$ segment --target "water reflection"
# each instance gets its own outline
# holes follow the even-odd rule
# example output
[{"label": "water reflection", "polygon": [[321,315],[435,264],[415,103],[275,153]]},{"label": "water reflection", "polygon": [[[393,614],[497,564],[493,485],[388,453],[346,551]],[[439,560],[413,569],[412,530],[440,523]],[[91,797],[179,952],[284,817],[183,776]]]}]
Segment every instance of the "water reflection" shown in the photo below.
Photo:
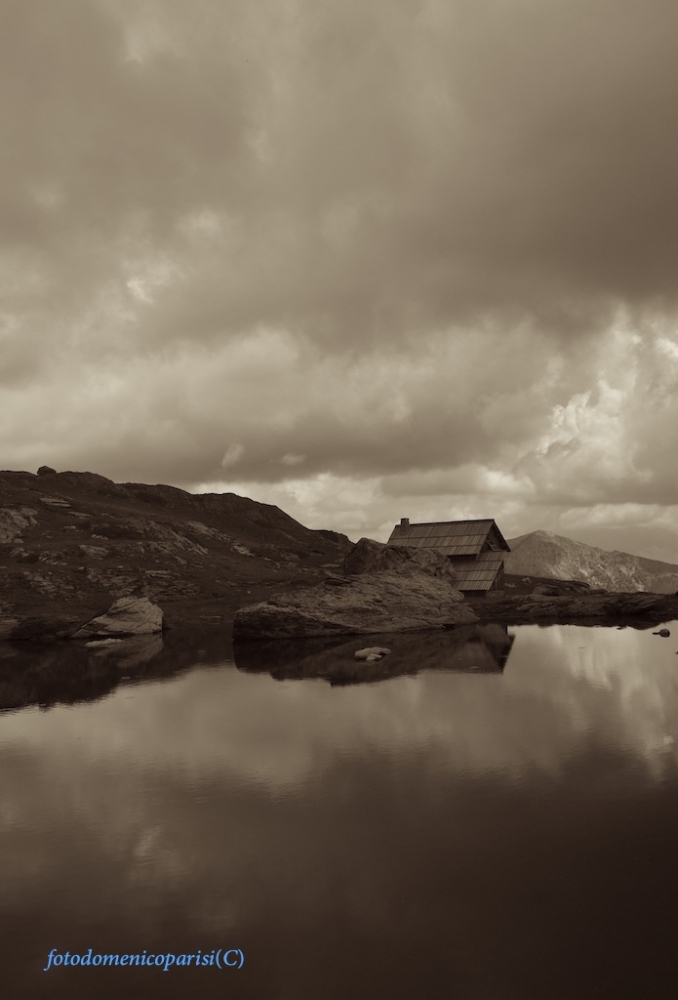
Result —
[{"label": "water reflection", "polygon": [[101,699],[121,685],[157,678],[173,676],[200,663],[222,663],[232,655],[230,632],[223,629],[185,629],[156,635],[130,637],[125,639],[82,642],[63,642],[50,645],[0,642],[0,712],[14,710],[31,705],[46,707]]},{"label": "water reflection", "polygon": [[[331,686],[323,678],[290,681],[216,662],[220,647],[205,640],[193,650],[204,666],[157,681],[120,686],[100,701],[9,713],[0,718],[0,751],[2,763],[0,916],[6,995],[51,998],[131,996],[273,998],[347,997],[524,1000],[528,997],[660,996],[673,982],[676,890],[678,671],[674,625],[667,641],[643,632],[563,627],[518,629],[504,670],[441,669],[430,644],[415,650],[410,673],[378,684]],[[48,949],[181,950],[231,945],[244,948],[248,962],[238,980],[194,970],[149,976],[144,970],[62,970],[54,977],[40,972]],[[142,671],[169,654],[168,645],[134,669]],[[190,659],[190,650],[177,648],[175,666]],[[97,664],[116,662],[99,648]]]},{"label": "water reflection", "polygon": [[[239,669],[252,672],[266,672],[278,679],[322,678],[332,685],[372,683],[404,675],[412,676],[426,670],[454,671],[488,673],[501,672],[505,667],[514,639],[505,624],[461,626],[453,630],[411,634],[405,633],[318,639],[269,641],[265,642],[236,642],[234,646],[235,663]],[[387,647],[392,652],[379,662],[368,663],[355,661],[354,652],[367,645]]]}]

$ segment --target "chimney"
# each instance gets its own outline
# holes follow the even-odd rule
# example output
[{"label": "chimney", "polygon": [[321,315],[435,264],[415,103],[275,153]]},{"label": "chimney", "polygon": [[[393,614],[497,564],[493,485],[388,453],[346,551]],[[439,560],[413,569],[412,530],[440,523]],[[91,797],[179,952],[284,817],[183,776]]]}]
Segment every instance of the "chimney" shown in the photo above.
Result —
[{"label": "chimney", "polygon": [[409,518],[401,518],[400,525],[401,527],[405,527],[409,526],[410,523]]}]

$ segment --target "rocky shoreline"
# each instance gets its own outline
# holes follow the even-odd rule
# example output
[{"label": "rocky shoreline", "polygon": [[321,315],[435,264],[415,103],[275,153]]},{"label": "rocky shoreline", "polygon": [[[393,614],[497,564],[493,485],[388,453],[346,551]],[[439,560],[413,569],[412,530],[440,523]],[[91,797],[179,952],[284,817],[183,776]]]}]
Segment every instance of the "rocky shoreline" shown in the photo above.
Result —
[{"label": "rocky shoreline", "polygon": [[536,594],[507,596],[504,592],[468,603],[480,621],[519,625],[532,624],[547,625],[558,624],[615,626],[625,625],[641,628],[648,628],[666,621],[678,619],[678,596],[638,592],[626,593],[595,593],[540,595]]},{"label": "rocky shoreline", "polygon": [[[427,632],[432,629],[455,630],[472,623],[514,625],[572,625],[649,628],[678,619],[678,597],[643,593],[623,593],[549,597],[499,595],[479,600],[469,600],[458,606],[438,605],[436,614],[402,617],[396,620],[381,607],[368,624],[366,615],[362,625],[355,623],[356,607],[349,607],[349,591],[339,584],[344,610],[354,618],[353,624],[337,612],[340,601],[332,602],[332,622],[327,622],[328,605],[317,605],[314,588],[298,592],[297,608],[310,600],[309,613],[294,619],[285,611],[282,599],[243,605],[238,609],[215,612],[213,602],[195,603],[189,608],[176,609],[170,626],[166,621],[152,631],[175,631],[220,628],[236,639],[267,641],[319,636],[368,635],[397,632]],[[100,640],[110,636],[135,634],[125,628],[98,629],[90,623],[106,616],[104,612],[96,616],[70,614],[46,616],[36,607],[35,613],[13,618],[0,618],[0,642],[33,642],[48,643],[78,639]],[[351,601],[366,593],[369,583],[363,582],[350,588]],[[411,591],[393,579],[392,587],[405,602]],[[323,588],[336,592],[337,584],[322,584]]]}]

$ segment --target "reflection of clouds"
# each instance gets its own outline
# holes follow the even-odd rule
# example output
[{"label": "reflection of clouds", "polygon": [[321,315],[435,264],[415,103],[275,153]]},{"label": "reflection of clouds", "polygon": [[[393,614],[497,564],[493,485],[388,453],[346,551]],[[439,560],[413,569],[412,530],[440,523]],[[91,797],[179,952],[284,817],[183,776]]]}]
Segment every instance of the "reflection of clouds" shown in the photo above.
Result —
[{"label": "reflection of clouds", "polygon": [[574,626],[554,626],[546,630],[534,626],[520,629],[520,638],[514,649],[511,665],[519,668],[508,675],[509,684],[549,700],[557,699],[567,711],[573,727],[581,732],[589,731],[615,748],[625,748],[645,761],[654,773],[659,773],[669,761],[678,761],[674,740],[677,733],[678,675],[674,644],[652,635],[652,630],[589,628]]},{"label": "reflection of clouds", "polygon": [[90,917],[105,905],[131,923],[151,923],[164,907],[185,906],[203,926],[237,927],[259,907],[276,911],[293,898],[297,907],[321,911],[329,894],[341,897],[348,910],[374,918],[371,900],[387,900],[398,850],[390,860],[381,832],[384,823],[400,824],[401,852],[413,838],[432,838],[433,852],[448,850],[451,837],[474,845],[503,813],[501,788],[510,785],[516,801],[524,794],[566,802],[573,791],[595,803],[634,783],[653,783],[678,763],[673,736],[678,699],[672,644],[643,632],[563,627],[520,627],[505,674],[475,675],[432,671],[379,684],[332,688],[322,681],[275,681],[267,675],[241,673],[230,666],[197,669],[173,679],[119,689],[101,702],[45,710],[29,709],[0,718],[0,751],[3,757],[3,795],[0,820],[9,872],[0,885],[0,907],[43,907],[43,898]]},{"label": "reflection of clouds", "polygon": [[555,772],[587,733],[615,750],[654,760],[658,752],[673,755],[674,717],[678,704],[678,684],[671,643],[636,630],[590,629],[565,626],[545,629],[530,627],[516,629],[517,639],[504,677],[431,672],[373,685],[332,689],[320,681],[274,681],[268,676],[243,674],[226,665],[221,669],[199,669],[168,682],[121,689],[101,702],[41,712],[33,709],[5,717],[0,723],[0,746],[27,754],[41,753],[41,768],[57,786],[72,785],[73,774],[88,774],[97,768],[126,769],[129,778],[171,769],[175,779],[190,783],[223,776],[283,791],[320,776],[340,755],[362,756],[377,751],[396,756],[424,748],[457,774],[501,773],[517,779],[531,769]]}]

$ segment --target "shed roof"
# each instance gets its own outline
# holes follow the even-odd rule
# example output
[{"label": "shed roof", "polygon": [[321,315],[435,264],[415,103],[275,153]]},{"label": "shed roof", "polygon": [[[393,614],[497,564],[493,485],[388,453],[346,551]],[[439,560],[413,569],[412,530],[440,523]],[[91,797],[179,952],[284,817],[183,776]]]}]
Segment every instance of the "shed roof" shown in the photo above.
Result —
[{"label": "shed roof", "polygon": [[486,551],[478,554],[477,558],[471,561],[452,557],[450,561],[457,576],[456,587],[462,591],[489,591],[503,565],[504,552]]},{"label": "shed roof", "polygon": [[396,525],[387,543],[420,548],[433,548],[448,556],[463,555],[476,555],[480,553],[491,532],[502,550],[511,551],[493,519],[472,520],[402,524]]}]

